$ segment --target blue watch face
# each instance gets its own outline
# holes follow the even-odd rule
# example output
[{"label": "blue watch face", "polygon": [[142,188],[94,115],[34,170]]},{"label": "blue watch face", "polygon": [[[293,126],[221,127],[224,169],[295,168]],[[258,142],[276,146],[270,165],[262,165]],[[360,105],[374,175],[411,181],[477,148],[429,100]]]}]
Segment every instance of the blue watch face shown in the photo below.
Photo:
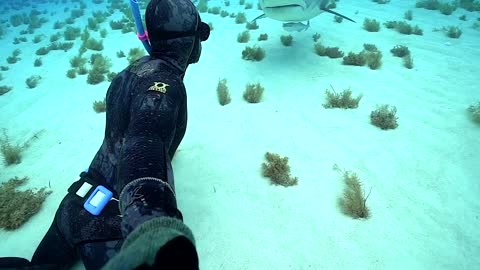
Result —
[{"label": "blue watch face", "polygon": [[96,188],[85,202],[84,204],[84,208],[89,212],[94,215],[99,215],[106,205],[109,202],[113,195],[114,194],[103,186],[100,185],[96,187]]}]

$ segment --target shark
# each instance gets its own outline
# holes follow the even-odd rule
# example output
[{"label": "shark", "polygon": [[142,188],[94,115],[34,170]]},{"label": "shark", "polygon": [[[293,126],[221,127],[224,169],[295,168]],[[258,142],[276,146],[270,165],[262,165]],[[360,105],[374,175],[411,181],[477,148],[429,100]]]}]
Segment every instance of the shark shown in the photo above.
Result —
[{"label": "shark", "polygon": [[329,8],[330,0],[259,0],[260,7],[264,13],[253,20],[254,23],[258,19],[267,18],[267,17],[275,20],[284,22],[284,29],[291,23],[306,21],[308,21],[324,12],[336,15],[353,22],[356,22],[348,17],[334,11]]}]

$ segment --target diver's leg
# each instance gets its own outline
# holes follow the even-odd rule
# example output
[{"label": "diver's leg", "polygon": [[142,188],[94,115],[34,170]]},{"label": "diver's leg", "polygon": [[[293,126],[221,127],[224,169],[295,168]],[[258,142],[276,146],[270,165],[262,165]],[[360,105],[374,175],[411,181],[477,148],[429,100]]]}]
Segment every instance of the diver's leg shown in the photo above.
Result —
[{"label": "diver's leg", "polygon": [[73,247],[66,240],[62,235],[57,224],[57,218],[55,217],[49,229],[37,248],[33,256],[31,261],[31,265],[57,265],[58,269],[67,269],[73,265],[79,258],[76,253]]},{"label": "diver's leg", "polygon": [[0,269],[12,269],[29,266],[31,264],[30,263],[27,259],[23,258],[15,257],[4,257],[0,258]]},{"label": "diver's leg", "polygon": [[110,201],[101,212],[99,215],[92,215],[83,208],[83,200],[75,194],[69,193],[61,203],[56,215],[56,220],[61,234],[69,245],[81,259],[87,269],[99,269],[107,262],[110,257],[117,253],[123,239],[120,228],[120,223],[121,219],[119,216],[118,203],[114,201]]}]

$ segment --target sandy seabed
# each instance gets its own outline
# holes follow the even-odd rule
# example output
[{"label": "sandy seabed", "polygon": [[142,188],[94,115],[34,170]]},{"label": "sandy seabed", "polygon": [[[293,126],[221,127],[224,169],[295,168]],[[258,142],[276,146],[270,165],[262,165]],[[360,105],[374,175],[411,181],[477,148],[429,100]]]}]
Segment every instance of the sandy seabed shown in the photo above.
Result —
[{"label": "sandy seabed", "polygon": [[[266,58],[259,62],[250,62],[240,59],[245,44],[237,43],[236,37],[246,26],[233,23],[234,19],[203,13],[201,19],[214,25],[210,39],[204,43],[201,62],[190,67],[185,78],[188,95],[189,120],[187,133],[173,162],[179,207],[183,213],[185,222],[195,233],[201,269],[480,269],[480,127],[468,119],[466,108],[480,100],[480,32],[470,27],[480,15],[459,9],[450,16],[414,7],[414,1],[396,1],[383,5],[368,1],[341,0],[336,11],[356,19],[356,24],[345,21],[337,25],[330,14],[322,14],[311,21],[311,28],[304,32],[293,33],[293,45],[287,48],[280,43],[280,36],[285,35],[280,22],[268,19],[259,20],[260,29],[251,31],[252,39],[247,45],[265,48]],[[68,187],[88,165],[102,142],[106,116],[92,111],[92,101],[103,99],[109,84],[87,85],[85,76],[71,80],[65,76],[70,58],[77,54],[80,42],[69,52],[54,51],[43,57],[43,67],[33,67],[36,48],[48,45],[48,38],[40,44],[30,42],[14,45],[9,41],[18,35],[18,28],[8,28],[0,46],[5,53],[20,47],[22,60],[3,73],[2,85],[12,85],[14,90],[0,97],[0,128],[5,128],[14,142],[22,143],[36,133],[42,131],[25,153],[21,164],[0,168],[0,182],[16,176],[30,178],[27,188],[38,188],[51,185],[53,193],[48,197],[41,211],[15,232],[0,231],[0,256],[18,256],[30,259],[37,245],[49,227],[56,210]],[[334,164],[357,173],[366,189],[372,191],[367,203],[372,213],[369,219],[352,219],[341,212],[337,203],[344,187],[341,175],[331,168]],[[383,65],[379,70],[342,65],[340,60],[317,56],[313,51],[312,34],[320,33],[322,45],[339,47],[345,52],[363,50],[363,43],[374,43],[383,53]],[[272,186],[261,174],[261,165],[266,150],[289,157],[293,175],[299,177],[299,185],[291,187]],[[363,18],[374,18],[380,21],[401,20],[407,9],[413,9],[413,23],[424,29],[424,36],[403,35],[383,27],[380,32],[371,33],[362,29]],[[109,30],[108,21],[104,25],[109,31],[102,53],[112,59],[112,71],[121,71],[128,61],[115,57],[116,52],[140,46],[134,35]],[[324,109],[325,91],[331,85],[339,90],[351,87],[354,94],[363,94],[359,108],[354,110]],[[370,124],[369,114],[378,103],[396,106],[399,125],[397,129],[385,131]],[[258,83],[266,88],[260,104],[248,104],[241,97],[247,83]],[[392,56],[389,50],[396,45],[408,46],[414,58],[414,69],[406,69],[399,58]],[[222,107],[217,102],[216,89],[219,78],[227,78],[233,103]],[[460,27],[464,32],[458,40],[432,30],[451,25]],[[36,33],[53,34],[51,24],[65,14],[62,6],[55,17]],[[43,78],[37,88],[28,89],[23,81],[31,75],[39,75]],[[253,19],[262,12],[255,9],[245,10],[248,19]],[[226,10],[232,12],[243,11],[243,7],[233,2]],[[260,33],[268,33],[269,39],[260,43],[256,39]],[[82,27],[90,14],[86,13],[76,25]],[[467,22],[457,19],[462,14],[467,14]],[[224,7],[223,3],[211,1],[210,5]],[[0,59],[4,64],[8,54],[2,53]],[[88,3],[93,12],[100,7]],[[115,14],[111,19],[119,19],[121,15]]]}]

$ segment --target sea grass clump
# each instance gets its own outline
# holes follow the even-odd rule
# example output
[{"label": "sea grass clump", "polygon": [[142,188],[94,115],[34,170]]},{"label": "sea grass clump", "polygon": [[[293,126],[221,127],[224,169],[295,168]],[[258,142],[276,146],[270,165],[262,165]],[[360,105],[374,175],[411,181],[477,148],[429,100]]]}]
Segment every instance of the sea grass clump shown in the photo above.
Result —
[{"label": "sea grass clump", "polygon": [[352,97],[352,90],[349,88],[344,89],[342,92],[336,92],[332,85],[330,90],[329,88],[325,90],[326,99],[326,103],[322,105],[325,108],[338,108],[349,109],[358,108],[359,101],[360,101],[364,95],[360,94],[356,97]]},{"label": "sea grass clump", "polygon": [[2,135],[0,138],[0,152],[3,158],[4,164],[8,166],[21,163],[24,151],[29,147],[33,140],[38,139],[39,135],[42,131],[36,133],[25,142],[22,144],[14,144],[6,133],[6,129],[2,129]]},{"label": "sea grass clump", "polygon": [[0,96],[1,96],[9,92],[13,89],[13,87],[4,85],[0,86]]},{"label": "sea grass clump", "polygon": [[370,69],[375,70],[379,69],[381,67],[382,63],[382,53],[379,51],[377,51],[369,52],[368,51],[364,54],[366,55],[367,65]]},{"label": "sea grass clump", "polygon": [[137,60],[145,56],[145,51],[144,49],[140,47],[135,47],[137,48],[131,48],[128,53],[127,59],[130,65],[131,64],[132,64]]},{"label": "sea grass clump", "polygon": [[45,200],[51,193],[51,191],[47,191],[45,187],[38,190],[31,189],[19,190],[17,188],[23,185],[28,181],[27,177],[22,178],[14,177],[5,182],[0,185],[0,228],[7,230],[15,230],[25,223],[34,215],[39,212]]},{"label": "sea grass clump", "polygon": [[408,20],[409,21],[413,20],[413,14],[412,10],[407,10],[404,14],[404,19]]},{"label": "sea grass clump", "polygon": [[68,71],[67,69],[66,76],[71,79],[72,79],[76,78],[77,74],[77,70],[75,69],[69,69]]},{"label": "sea grass clump", "polygon": [[92,103],[92,107],[95,112],[98,113],[106,112],[106,98],[102,99],[104,100],[100,100],[94,101]]},{"label": "sea grass clump", "polygon": [[284,46],[288,46],[287,47],[292,45],[293,40],[293,36],[291,35],[282,35],[280,38],[281,42]]},{"label": "sea grass clump", "polygon": [[476,103],[478,104],[474,104],[472,105],[467,108],[467,111],[471,119],[474,123],[480,124],[480,102]]},{"label": "sea grass clump", "polygon": [[242,51],[242,59],[250,61],[261,61],[265,56],[265,50],[260,47],[255,47],[257,46],[252,47],[248,46]]},{"label": "sea grass clump", "polygon": [[370,217],[370,211],[366,204],[369,197],[371,191],[366,195],[358,175],[355,172],[343,169],[340,169],[338,165],[334,163],[333,169],[341,173],[345,184],[345,187],[343,192],[343,196],[339,198],[338,203],[340,208],[344,214],[349,216],[355,219],[362,218],[366,219]]},{"label": "sea grass clump", "polygon": [[231,102],[231,98],[228,87],[227,83],[227,79],[223,78],[224,79],[219,79],[217,86],[217,95],[218,101],[221,106],[224,106],[230,103]]},{"label": "sea grass clump", "polygon": [[209,8],[207,10],[208,13],[216,15],[220,14],[221,10],[221,8],[217,6]]},{"label": "sea grass clump", "polygon": [[204,13],[208,11],[209,7],[208,9],[208,1],[206,0],[199,0],[197,6],[197,8],[200,13]]},{"label": "sea grass clump", "polygon": [[403,57],[402,58],[404,67],[406,67],[408,69],[413,69],[414,65],[413,64],[413,56],[412,58],[411,54],[409,54]]},{"label": "sea grass clump", "polygon": [[423,35],[423,30],[417,25],[412,26],[412,25],[405,21],[388,21],[384,23],[384,26],[388,29],[393,29],[402,34],[409,35]]},{"label": "sea grass clump", "polygon": [[259,41],[263,41],[268,40],[268,35],[267,33],[263,33],[259,35],[258,40]]},{"label": "sea grass clump", "polygon": [[237,14],[235,18],[235,23],[238,24],[242,24],[246,23],[247,20],[245,14],[246,13],[241,12],[237,13]]},{"label": "sea grass clump", "polygon": [[264,177],[270,178],[272,184],[276,185],[280,185],[286,187],[296,185],[298,184],[298,177],[292,177],[290,173],[290,166],[288,165],[289,157],[283,157],[276,153],[266,152],[265,156],[266,162],[262,163],[262,173]]},{"label": "sea grass clump", "polygon": [[247,22],[246,24],[246,28],[249,30],[255,30],[259,28],[258,23],[257,25],[256,21],[252,22]]},{"label": "sea grass clump", "polygon": [[395,45],[390,51],[394,56],[399,57],[403,57],[410,54],[410,51],[408,47],[403,45]]},{"label": "sea grass clump", "polygon": [[243,98],[249,103],[258,103],[261,101],[264,90],[264,87],[259,83],[254,84],[250,83],[247,83],[246,86],[245,90],[243,94]]},{"label": "sea grass clump", "polygon": [[445,33],[447,37],[457,39],[462,35],[462,30],[459,28],[455,26],[450,26],[444,30]]},{"label": "sea grass clump", "polygon": [[33,75],[29,77],[28,77],[25,82],[28,88],[32,89],[37,87],[38,85],[38,84],[42,78],[41,76],[37,75]]},{"label": "sea grass clump", "polygon": [[343,57],[343,62],[341,62],[345,65],[362,66],[364,66],[367,62],[367,60],[366,55],[364,51],[358,53],[350,52],[349,52],[347,56]]},{"label": "sea grass clump", "polygon": [[318,42],[314,44],[314,50],[317,55],[322,56],[326,56],[330,58],[340,58],[344,56],[344,53],[337,47],[327,47],[322,45],[322,44]]},{"label": "sea grass clump", "polygon": [[104,56],[100,54],[92,54],[91,57],[92,68],[88,71],[87,83],[94,85],[103,82],[106,78],[106,74],[110,73],[109,72],[109,68],[111,67],[111,62],[109,58]]},{"label": "sea grass clump", "polygon": [[250,39],[250,34],[248,30],[246,30],[242,32],[237,35],[237,42],[242,43],[248,43],[248,42]]},{"label": "sea grass clump", "polygon": [[377,47],[376,46],[376,45],[368,43],[365,43],[363,46],[365,51],[371,52],[375,52],[379,51]]},{"label": "sea grass clump", "polygon": [[371,32],[378,32],[380,29],[380,24],[377,20],[373,19],[365,18],[364,22],[363,23],[363,27],[366,31]]},{"label": "sea grass clump", "polygon": [[395,106],[391,106],[387,104],[382,104],[384,105],[378,105],[376,109],[372,111],[370,116],[372,124],[382,129],[383,130],[394,129],[398,127],[398,121],[397,123],[398,118],[396,115],[397,110]]}]

